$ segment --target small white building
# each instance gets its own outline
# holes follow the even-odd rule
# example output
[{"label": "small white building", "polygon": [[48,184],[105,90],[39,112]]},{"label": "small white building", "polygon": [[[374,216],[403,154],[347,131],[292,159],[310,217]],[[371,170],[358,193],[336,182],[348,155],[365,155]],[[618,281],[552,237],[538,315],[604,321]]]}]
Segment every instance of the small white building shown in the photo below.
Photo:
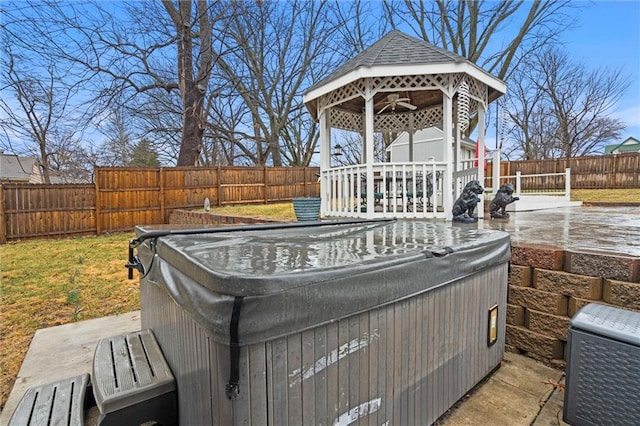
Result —
[{"label": "small white building", "polygon": [[[408,133],[404,132],[399,135],[386,149],[386,151],[390,162],[405,162],[434,160],[438,162],[444,161],[445,157],[445,146],[443,143],[443,130],[437,127],[431,127],[419,130],[414,134],[413,147],[413,153],[411,153],[411,146]],[[461,138],[460,149],[460,161],[471,160],[476,158],[476,142],[468,138]]]}]

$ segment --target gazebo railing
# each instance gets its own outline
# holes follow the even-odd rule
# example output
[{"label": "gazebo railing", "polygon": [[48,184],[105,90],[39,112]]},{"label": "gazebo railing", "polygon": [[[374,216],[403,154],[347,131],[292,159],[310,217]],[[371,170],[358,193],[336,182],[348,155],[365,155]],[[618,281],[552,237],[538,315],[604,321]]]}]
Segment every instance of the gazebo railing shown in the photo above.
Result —
[{"label": "gazebo railing", "polygon": [[[445,208],[443,204],[442,190],[447,187],[444,181],[447,165],[443,162],[421,162],[374,163],[372,176],[367,175],[367,168],[364,164],[336,167],[321,172],[323,207],[322,217],[387,218],[391,217],[402,218],[445,218]],[[367,194],[367,179],[373,180],[374,194]],[[374,211],[367,213],[367,200],[373,196]]]}]

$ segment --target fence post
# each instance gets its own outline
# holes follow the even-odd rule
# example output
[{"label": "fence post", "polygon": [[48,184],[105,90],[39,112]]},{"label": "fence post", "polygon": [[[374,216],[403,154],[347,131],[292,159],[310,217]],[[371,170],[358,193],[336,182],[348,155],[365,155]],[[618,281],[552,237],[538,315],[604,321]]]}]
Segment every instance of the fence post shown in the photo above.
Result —
[{"label": "fence post", "polygon": [[567,202],[571,200],[571,177],[570,168],[566,168],[565,171],[565,199]]},{"label": "fence post", "polygon": [[519,197],[520,197],[521,189],[521,173],[520,171],[516,171],[516,196]]},{"label": "fence post", "polygon": [[167,223],[166,217],[165,204],[165,200],[164,177],[164,168],[160,166],[159,171],[159,191],[160,211],[161,219],[163,224]]},{"label": "fence post", "polygon": [[95,197],[95,212],[96,216],[95,220],[96,228],[96,236],[101,234],[101,207],[100,191],[99,182],[100,172],[100,168],[95,168],[94,175]]},{"label": "fence post", "polygon": [[4,186],[0,184],[0,244],[5,244],[7,240],[6,239],[6,231],[5,208],[5,203]]},{"label": "fence post", "polygon": [[217,206],[221,206],[222,205],[221,188],[221,168],[219,165],[217,168],[217,189],[216,187],[217,193]]},{"label": "fence post", "polygon": [[495,196],[500,186],[500,173],[501,169],[500,158],[500,151],[501,150],[497,149],[492,152],[492,192]]},{"label": "fence post", "polygon": [[264,193],[263,191],[264,204],[268,204],[269,199],[268,195],[269,193],[268,186],[267,181],[268,183],[268,170],[266,166],[264,166],[263,175]]},{"label": "fence post", "polygon": [[303,171],[303,196],[306,197],[308,196],[307,181],[306,177],[308,168],[304,166]]}]

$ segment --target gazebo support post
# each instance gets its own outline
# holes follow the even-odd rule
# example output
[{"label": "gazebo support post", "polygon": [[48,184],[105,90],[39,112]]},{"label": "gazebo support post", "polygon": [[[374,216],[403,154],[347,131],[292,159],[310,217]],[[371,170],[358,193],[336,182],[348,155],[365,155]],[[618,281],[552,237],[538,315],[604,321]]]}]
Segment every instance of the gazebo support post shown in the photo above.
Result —
[{"label": "gazebo support post", "polygon": [[414,114],[410,112],[409,117],[409,127],[408,131],[409,141],[409,160],[410,162],[414,162],[414,137],[415,131]]},{"label": "gazebo support post", "polygon": [[444,151],[444,161],[447,165],[445,172],[444,180],[442,188],[443,203],[443,207],[445,211],[445,220],[452,220],[453,216],[452,212],[453,204],[453,178],[452,165],[453,153],[452,144],[453,140],[452,135],[453,116],[452,111],[452,98],[448,92],[443,91],[443,143],[445,144]]},{"label": "gazebo support post", "polygon": [[[478,162],[477,163],[478,170],[477,174],[479,183],[484,187],[485,173],[484,164],[485,166],[485,109],[486,107],[484,102],[478,102],[477,115],[478,113],[478,126],[477,155]],[[478,218],[484,218],[484,203],[485,195],[484,193],[480,195],[480,206],[477,210]]]},{"label": "gazebo support post", "polygon": [[367,194],[366,219],[374,219],[375,195],[373,170],[374,154],[374,103],[373,94],[370,86],[370,82],[368,82],[366,91],[365,102],[365,149],[366,171],[366,192]]},{"label": "gazebo support post", "polygon": [[[460,125],[458,119],[458,115],[457,106],[453,105],[453,111],[452,118],[454,122],[454,127],[453,125],[454,133],[454,151],[453,172],[454,176],[458,176],[458,172],[462,170],[460,150],[460,146],[461,134]],[[462,191],[462,180],[460,177],[456,177],[454,184],[454,199],[457,199],[460,195]]]},{"label": "gazebo support post", "polygon": [[329,192],[331,189],[328,181],[323,172],[331,168],[331,125],[329,117],[330,109],[326,108],[319,112],[320,132],[320,164],[321,176],[320,183],[321,205],[321,216],[322,218],[328,209]]}]

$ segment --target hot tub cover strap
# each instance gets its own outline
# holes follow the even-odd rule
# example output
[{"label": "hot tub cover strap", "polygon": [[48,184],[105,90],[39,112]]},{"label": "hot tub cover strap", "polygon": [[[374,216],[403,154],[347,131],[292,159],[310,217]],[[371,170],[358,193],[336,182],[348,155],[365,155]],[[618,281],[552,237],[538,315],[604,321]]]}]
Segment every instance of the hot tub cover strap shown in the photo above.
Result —
[{"label": "hot tub cover strap", "polygon": [[243,297],[234,297],[232,312],[229,330],[230,334],[230,376],[229,381],[226,386],[226,395],[229,400],[235,400],[239,393],[239,379],[240,345],[238,333],[238,328]]}]

